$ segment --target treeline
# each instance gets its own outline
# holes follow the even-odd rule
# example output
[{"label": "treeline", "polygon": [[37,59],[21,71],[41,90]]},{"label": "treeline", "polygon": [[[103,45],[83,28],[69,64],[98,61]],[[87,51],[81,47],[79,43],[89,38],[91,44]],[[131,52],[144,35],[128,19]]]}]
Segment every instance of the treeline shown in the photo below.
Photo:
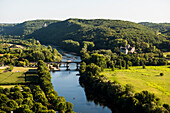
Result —
[{"label": "treeline", "polygon": [[[0,57],[1,58],[0,60],[1,64],[7,65],[24,66],[28,66],[29,64],[29,62],[38,62],[38,60],[42,60],[47,62],[60,61],[61,61],[62,57],[62,56],[56,49],[51,47],[51,46],[46,47],[46,46],[41,45],[39,41],[38,40],[30,39],[26,40],[16,39],[1,39],[0,46],[0,54],[3,54]],[[17,44],[21,44],[19,46],[19,48]]]},{"label": "treeline", "polygon": [[47,98],[50,103],[50,108],[54,108],[52,109],[59,111],[61,113],[73,113],[73,104],[69,102],[66,102],[65,98],[61,96],[58,96],[57,92],[55,91],[54,90],[54,89],[51,82],[51,76],[49,71],[45,63],[41,60],[38,63],[38,73],[40,80],[40,85],[43,90],[47,96]]},{"label": "treeline", "polygon": [[128,69],[130,65],[131,66],[152,66],[167,65],[168,63],[168,62],[164,56],[163,57],[163,53],[159,53],[158,55],[152,54],[144,54],[146,53],[140,54],[130,54],[118,53],[120,54],[114,53],[110,50],[103,50],[105,49],[100,50],[88,51],[87,50],[85,46],[81,51],[81,57],[82,61],[84,61],[87,65],[93,63],[101,67],[102,71],[105,68],[112,68],[113,71],[115,68],[124,69]]},{"label": "treeline", "polygon": [[33,86],[29,87],[25,86],[19,87],[21,86],[16,86],[9,89],[10,88],[4,88],[0,87],[0,112],[3,113],[11,113],[12,110],[13,112],[14,113],[55,113],[55,111],[49,106],[50,104],[47,99],[46,96],[43,91],[39,86]]},{"label": "treeline", "polygon": [[[170,107],[167,103],[162,105],[159,98],[157,98],[154,94],[150,93],[147,91],[143,91],[140,93],[134,93],[133,90],[132,86],[127,84],[125,87],[122,86],[118,83],[116,81],[112,82],[107,80],[104,76],[99,74],[101,73],[104,68],[112,68],[113,72],[115,67],[121,69],[123,68],[127,70],[129,64],[134,65],[138,64],[138,62],[141,66],[144,62],[144,61],[140,59],[144,59],[145,58],[137,59],[141,57],[137,56],[123,55],[119,55],[114,54],[109,50],[96,50],[98,51],[94,51],[90,54],[86,52],[82,52],[82,61],[80,69],[80,79],[79,79],[82,86],[84,86],[86,91],[92,91],[96,95],[100,97],[102,97],[102,102],[113,110],[115,108],[115,106],[124,112],[129,113],[158,113],[162,112],[163,113],[167,113],[170,111]],[[132,60],[127,60],[130,58]],[[159,58],[157,59],[161,59],[163,58]]]},{"label": "treeline", "polygon": [[[100,49],[110,49],[114,52],[120,51],[119,50],[120,46],[125,46],[128,44],[132,45],[131,46],[136,48],[136,52],[140,53],[145,52],[155,52],[166,51],[170,51],[169,48],[170,43],[168,35],[159,34],[158,35],[157,30],[135,23],[126,21],[116,20],[94,19],[95,20],[74,19],[69,19],[67,20],[58,22],[50,25],[44,29],[40,29],[29,35],[25,38],[30,38],[34,37],[36,39],[40,40],[42,43],[47,44],[52,44],[63,47],[63,49],[70,50],[69,48],[66,48],[66,46],[70,47],[70,43],[71,44],[76,46],[71,49],[77,51],[77,45],[80,49],[83,45],[83,41],[86,41],[93,42],[95,46],[94,45],[93,50]],[[70,41],[68,44],[68,40]],[[75,41],[77,44],[75,45]],[[60,43],[63,42],[64,40],[64,43]]]}]

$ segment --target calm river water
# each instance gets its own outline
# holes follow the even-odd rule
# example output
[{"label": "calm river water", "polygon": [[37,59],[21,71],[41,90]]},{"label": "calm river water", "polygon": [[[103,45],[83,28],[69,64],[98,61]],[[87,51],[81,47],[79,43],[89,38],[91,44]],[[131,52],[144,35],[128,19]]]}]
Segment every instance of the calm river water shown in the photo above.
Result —
[{"label": "calm river water", "polygon": [[[52,83],[54,87],[54,90],[57,91],[58,95],[60,96],[64,96],[67,102],[68,101],[74,104],[73,110],[76,112],[81,113],[111,113],[112,111],[107,107],[105,107],[98,105],[95,104],[94,101],[88,101],[85,93],[84,88],[81,87],[79,83],[79,76],[75,75],[80,73],[77,71],[72,71],[76,69],[76,64],[70,64],[70,67],[71,71],[64,71],[67,69],[63,67],[60,68],[62,71],[51,72],[52,79]],[[75,56],[68,54],[65,55],[67,56],[63,56],[63,61],[66,60],[68,60],[81,61],[80,57]]]}]

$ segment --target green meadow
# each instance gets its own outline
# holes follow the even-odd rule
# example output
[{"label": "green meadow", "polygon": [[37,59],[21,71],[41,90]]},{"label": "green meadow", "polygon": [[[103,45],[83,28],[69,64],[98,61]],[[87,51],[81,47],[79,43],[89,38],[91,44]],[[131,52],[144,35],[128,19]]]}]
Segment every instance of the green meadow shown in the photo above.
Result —
[{"label": "green meadow", "polygon": [[[12,83],[16,84],[14,83],[25,83],[25,76],[24,72],[4,72],[0,74],[0,84]],[[27,74],[26,78],[26,82],[38,82],[38,76],[35,74]]]},{"label": "green meadow", "polygon": [[[110,69],[106,69],[100,74],[106,76],[109,80],[116,81],[124,86],[127,84],[131,84],[133,87],[135,92],[140,92],[144,90],[148,90],[149,92],[153,93],[158,97],[160,98],[163,103],[167,103],[170,104],[170,65],[166,65],[168,66],[146,66],[146,69],[143,69],[142,66],[137,66],[129,67],[129,69],[123,69],[121,70],[117,69],[114,71],[113,71]],[[162,76],[160,76],[160,72],[161,73],[165,74]]]}]

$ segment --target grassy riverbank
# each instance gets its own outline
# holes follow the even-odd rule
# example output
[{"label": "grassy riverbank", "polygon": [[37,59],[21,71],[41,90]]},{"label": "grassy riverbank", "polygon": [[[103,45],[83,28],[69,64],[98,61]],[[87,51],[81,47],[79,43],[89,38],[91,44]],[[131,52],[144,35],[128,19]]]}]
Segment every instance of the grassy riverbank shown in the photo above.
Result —
[{"label": "grassy riverbank", "polygon": [[[136,92],[140,92],[144,90],[147,90],[152,93],[155,93],[156,96],[160,98],[162,102],[170,104],[170,69],[170,65],[166,66],[146,66],[146,69],[143,69],[142,66],[138,66],[130,67],[130,69],[126,70],[122,70],[116,69],[118,70],[113,71],[110,69],[105,69],[101,74],[105,76],[110,80],[112,81],[116,81],[124,86],[124,85],[129,84],[130,84],[134,87],[134,91]],[[160,76],[160,72],[161,73],[165,74],[162,76]]]}]

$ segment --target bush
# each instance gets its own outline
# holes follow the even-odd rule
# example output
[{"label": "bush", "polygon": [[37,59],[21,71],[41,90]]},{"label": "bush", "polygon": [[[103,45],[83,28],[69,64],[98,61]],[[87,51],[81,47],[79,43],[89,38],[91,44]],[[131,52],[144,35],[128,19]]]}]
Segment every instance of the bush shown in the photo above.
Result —
[{"label": "bush", "polygon": [[12,71],[13,70],[13,66],[9,66],[11,67],[7,70],[9,71]]},{"label": "bush", "polygon": [[160,72],[160,76],[163,76],[165,74],[161,73]]},{"label": "bush", "polygon": [[113,71],[115,71],[115,67],[113,65],[112,70]]}]

